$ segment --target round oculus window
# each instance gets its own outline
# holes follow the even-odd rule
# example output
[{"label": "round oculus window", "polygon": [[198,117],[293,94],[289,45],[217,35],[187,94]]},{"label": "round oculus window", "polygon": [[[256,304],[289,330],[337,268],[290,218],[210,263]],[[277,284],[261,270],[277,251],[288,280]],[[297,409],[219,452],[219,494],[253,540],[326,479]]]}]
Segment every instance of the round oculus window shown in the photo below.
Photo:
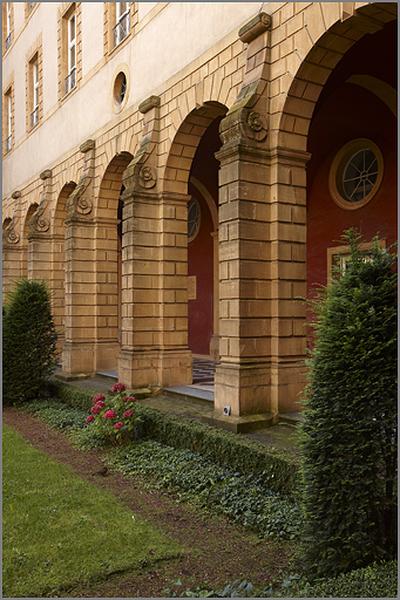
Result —
[{"label": "round oculus window", "polygon": [[125,73],[121,71],[118,74],[115,79],[113,92],[114,98],[118,106],[121,106],[126,96],[127,88],[127,79]]},{"label": "round oculus window", "polygon": [[191,198],[188,205],[188,241],[190,242],[194,240],[199,232],[201,220],[201,210],[199,201],[195,198]]},{"label": "round oculus window", "polygon": [[381,183],[383,174],[383,158],[379,149],[374,143],[369,140],[363,139],[358,139],[347,144],[339,151],[332,164],[329,180],[329,185],[331,194],[337,204],[343,208],[350,209],[356,209],[361,207],[370,201],[377,191]]}]

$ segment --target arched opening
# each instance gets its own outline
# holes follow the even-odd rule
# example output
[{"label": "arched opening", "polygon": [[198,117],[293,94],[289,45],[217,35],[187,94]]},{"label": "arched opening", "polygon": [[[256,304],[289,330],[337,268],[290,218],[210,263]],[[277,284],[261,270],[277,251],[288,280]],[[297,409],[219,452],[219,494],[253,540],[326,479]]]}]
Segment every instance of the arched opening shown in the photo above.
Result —
[{"label": "arched opening", "polygon": [[51,274],[52,304],[54,321],[58,336],[58,345],[61,350],[64,341],[65,319],[65,288],[66,284],[65,279],[65,221],[67,217],[67,206],[68,198],[76,187],[76,183],[72,181],[65,184],[62,188],[58,197],[54,213],[53,225],[52,248],[52,258],[53,266]]},{"label": "arched opening", "polygon": [[204,133],[194,156],[189,177],[188,191],[190,196],[188,211],[188,275],[189,279],[188,322],[188,343],[193,355],[216,357],[218,350],[216,340],[217,330],[214,315],[217,309],[216,295],[218,291],[215,280],[219,278],[215,261],[218,251],[218,215],[218,162],[214,155],[220,148],[219,126],[222,116],[215,118]]},{"label": "arched opening", "polygon": [[15,267],[10,259],[12,253],[9,248],[9,243],[7,238],[8,230],[12,223],[12,219],[8,217],[4,219],[2,226],[3,258],[3,277],[2,286],[4,297],[4,299],[6,294],[10,289],[13,278],[15,278]]},{"label": "arched opening", "polygon": [[121,341],[121,324],[122,320],[121,301],[121,292],[123,284],[122,261],[122,206],[121,195],[123,190],[122,179],[123,173],[133,157],[129,152],[122,152],[113,157],[106,169],[100,185],[97,210],[96,262],[97,268],[96,297],[97,343],[96,368],[98,372],[113,377],[117,377],[117,364]]},{"label": "arched opening", "polygon": [[[214,376],[214,360],[219,357],[218,342],[218,178],[219,163],[215,157],[222,144],[219,135],[219,125],[227,111],[226,107],[216,102],[207,102],[201,107],[192,111],[186,118],[178,130],[171,148],[165,173],[164,189],[168,192],[177,192],[188,196],[187,227],[187,290],[187,318],[188,346],[193,356],[193,384],[212,384]],[[209,400],[214,396],[208,389]]]},{"label": "arched opening", "polygon": [[[360,7],[338,5],[331,26],[324,31],[324,20],[315,24],[314,35],[310,35],[311,26],[304,34],[302,47],[296,55],[299,65],[289,86],[282,80],[286,92],[282,99],[282,110],[277,120],[279,131],[271,131],[270,138],[274,157],[271,162],[272,202],[277,224],[273,231],[277,253],[274,259],[272,283],[274,316],[272,326],[275,333],[271,338],[273,369],[272,385],[276,405],[280,413],[299,410],[298,398],[306,382],[306,345],[311,342],[312,331],[307,326],[306,306],[299,299],[314,293],[316,285],[327,282],[332,263],[345,262],[347,249],[340,247],[340,237],[344,229],[356,225],[367,237],[373,226],[375,234],[383,225],[381,213],[377,222],[369,211],[378,196],[368,198],[368,204],[357,194],[355,206],[342,208],[332,192],[332,182],[340,187],[339,196],[343,193],[354,157],[358,160],[369,147],[345,147],[348,142],[363,142],[368,134],[377,147],[381,144],[374,142],[381,134],[374,123],[394,118],[389,107],[393,105],[393,93],[386,94],[391,86],[383,64],[388,59],[392,64],[396,49],[387,37],[398,10],[392,3],[369,3]],[[279,227],[279,212],[288,222],[288,227]],[[385,179],[388,175],[385,168],[379,189],[385,189]],[[394,159],[390,150],[386,159],[389,164]],[[389,212],[385,202],[384,214],[394,214]],[[380,114],[377,120],[372,108]],[[376,80],[383,82],[376,87]],[[310,8],[310,24],[313,16]],[[361,149],[361,156],[355,156]]]},{"label": "arched opening", "polygon": [[21,273],[21,277],[29,277],[28,268],[28,243],[29,227],[31,219],[38,207],[38,203],[32,203],[29,207],[25,219],[23,229],[22,250]]},{"label": "arched opening", "polygon": [[367,241],[377,234],[383,246],[391,245],[396,239],[397,226],[396,201],[397,196],[396,123],[392,99],[396,91],[397,55],[396,41],[397,31],[396,20],[385,24],[379,31],[365,36],[351,47],[336,66],[326,83],[315,107],[308,134],[308,147],[311,157],[307,170],[307,283],[308,295],[314,295],[317,286],[328,282],[336,268],[344,269],[349,251],[340,239],[343,231],[351,227],[357,228]]}]

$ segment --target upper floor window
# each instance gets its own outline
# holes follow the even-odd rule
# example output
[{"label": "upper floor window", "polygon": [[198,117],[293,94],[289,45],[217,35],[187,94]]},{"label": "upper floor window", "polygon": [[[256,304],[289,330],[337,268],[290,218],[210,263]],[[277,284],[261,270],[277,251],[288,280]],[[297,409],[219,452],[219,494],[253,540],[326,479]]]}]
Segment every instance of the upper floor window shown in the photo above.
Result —
[{"label": "upper floor window", "polygon": [[5,51],[9,48],[12,42],[12,27],[13,23],[12,4],[11,2],[5,2],[5,24],[4,41]]},{"label": "upper floor window", "polygon": [[12,149],[13,143],[13,89],[11,85],[4,95],[3,132],[4,130],[4,153],[8,152]]},{"label": "upper floor window", "polygon": [[126,38],[129,33],[130,29],[130,9],[129,2],[116,2],[115,7],[115,15],[114,38],[114,44],[115,46],[122,42]]},{"label": "upper floor window", "polygon": [[30,64],[31,94],[32,101],[31,106],[31,122],[30,124],[32,128],[38,124],[39,118],[39,59],[37,53],[32,60]]},{"label": "upper floor window", "polygon": [[35,2],[25,2],[25,18],[28,18],[33,10],[33,9],[37,3]]},{"label": "upper floor window", "polygon": [[65,93],[67,93],[73,89],[76,85],[76,16],[74,11],[69,17],[67,21],[67,76],[65,80]]}]

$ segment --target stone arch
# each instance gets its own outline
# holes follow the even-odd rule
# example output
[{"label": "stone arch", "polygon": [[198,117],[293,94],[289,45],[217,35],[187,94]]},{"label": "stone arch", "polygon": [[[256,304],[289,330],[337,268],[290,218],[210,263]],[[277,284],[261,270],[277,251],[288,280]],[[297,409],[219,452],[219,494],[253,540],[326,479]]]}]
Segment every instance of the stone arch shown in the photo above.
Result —
[{"label": "stone arch", "polygon": [[[13,251],[13,244],[9,242],[9,237],[10,231],[8,230],[12,225],[13,221],[11,217],[5,217],[2,224],[2,233],[3,237],[2,241],[3,251],[3,279],[2,283],[3,293],[6,294],[12,286],[12,283],[15,278],[16,273],[20,270],[17,266],[17,256],[15,256],[15,251]],[[15,231],[11,233],[15,235]]]},{"label": "stone arch", "polygon": [[118,203],[121,191],[122,183],[122,176],[124,171],[134,156],[130,152],[124,151],[114,155],[108,163],[101,178],[97,201],[96,211],[97,217],[106,218],[117,218]]},{"label": "stone arch", "polygon": [[68,198],[77,185],[73,179],[62,185],[60,190],[56,197],[56,200],[52,222],[52,229],[53,235],[60,235],[64,238],[64,223],[67,217],[67,204]]},{"label": "stone arch", "polygon": [[[344,7],[341,15],[337,15],[332,25],[324,31],[316,31],[312,37],[305,15],[306,22],[299,40],[300,52],[295,50],[295,72],[289,85],[285,84],[286,92],[282,96],[279,103],[281,107],[279,118],[278,131],[271,138],[271,142],[275,141],[277,147],[306,151],[308,131],[316,104],[326,82],[336,66],[349,49],[367,33],[373,33],[383,28],[385,24],[396,19],[398,9],[391,3],[370,3],[355,9],[353,3],[347,3],[353,6],[350,9],[351,15],[345,12]],[[318,2],[309,10],[322,10]],[[319,20],[322,28],[324,19]]]},{"label": "stone arch", "polygon": [[96,289],[97,333],[98,339],[96,365],[98,371],[116,371],[121,338],[121,316],[122,258],[122,205],[121,194],[123,190],[122,177],[126,168],[133,158],[131,153],[124,151],[115,155],[107,165],[100,182],[95,211],[96,223],[95,249],[96,271]]},{"label": "stone arch", "polygon": [[21,277],[28,277],[28,243],[29,227],[31,219],[39,206],[37,202],[34,202],[29,205],[25,217],[23,221],[22,231],[21,248],[22,253],[21,262]]},{"label": "stone arch", "polygon": [[65,221],[67,217],[67,206],[68,198],[75,188],[77,184],[73,181],[69,181],[63,185],[59,193],[56,201],[52,223],[52,266],[50,278],[50,284],[52,292],[52,300],[53,316],[58,335],[58,343],[61,348],[64,339],[65,317],[65,236]]},{"label": "stone arch", "polygon": [[23,239],[25,242],[28,238],[29,228],[29,224],[31,219],[33,215],[36,211],[38,207],[38,203],[36,202],[32,202],[29,206],[27,210],[23,224]]},{"label": "stone arch", "polygon": [[188,114],[180,125],[176,132],[169,150],[166,164],[163,175],[163,192],[174,193],[187,194],[187,190],[192,162],[197,148],[203,135],[212,122],[217,118],[225,115],[228,109],[223,105],[218,102],[211,101],[205,103],[199,108],[193,110]]}]

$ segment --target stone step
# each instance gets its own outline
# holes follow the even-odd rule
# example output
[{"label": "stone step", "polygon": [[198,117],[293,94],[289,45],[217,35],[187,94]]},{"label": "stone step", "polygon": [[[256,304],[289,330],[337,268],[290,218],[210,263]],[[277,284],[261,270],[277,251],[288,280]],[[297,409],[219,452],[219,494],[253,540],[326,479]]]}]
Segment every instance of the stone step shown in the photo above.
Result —
[{"label": "stone step", "polygon": [[282,422],[291,426],[295,427],[302,423],[304,419],[303,414],[302,412],[298,411],[294,412],[291,412],[279,414],[279,422]]}]

